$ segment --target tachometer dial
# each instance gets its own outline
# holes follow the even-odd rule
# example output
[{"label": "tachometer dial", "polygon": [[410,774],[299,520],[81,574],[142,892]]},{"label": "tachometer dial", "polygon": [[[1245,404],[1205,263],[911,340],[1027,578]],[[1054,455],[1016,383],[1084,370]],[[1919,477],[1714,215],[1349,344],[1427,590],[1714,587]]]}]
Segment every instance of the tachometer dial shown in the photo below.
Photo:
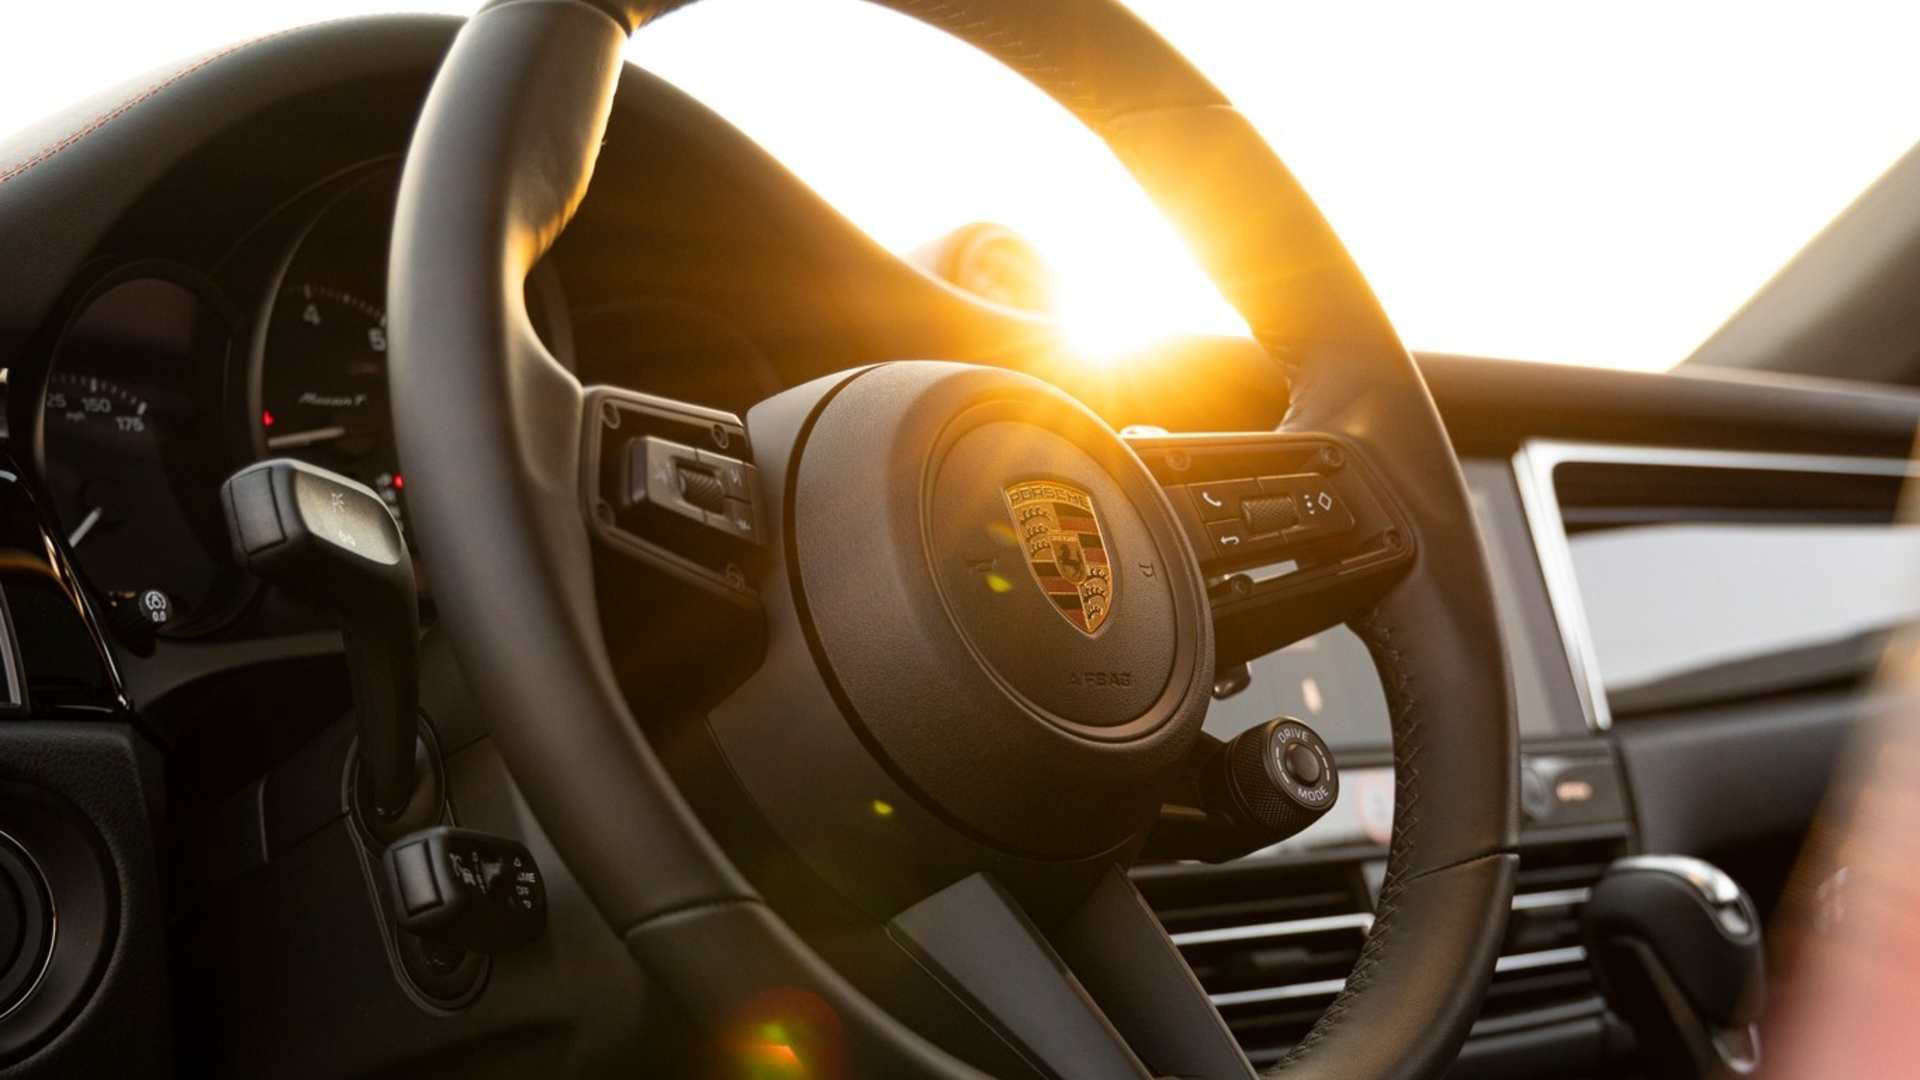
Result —
[{"label": "tachometer dial", "polygon": [[312,283],[295,283],[280,291],[270,320],[262,382],[262,430],[268,452],[298,458],[357,479],[378,491],[403,521],[404,481],[398,470],[386,379],[386,317],[381,307],[349,291]]}]

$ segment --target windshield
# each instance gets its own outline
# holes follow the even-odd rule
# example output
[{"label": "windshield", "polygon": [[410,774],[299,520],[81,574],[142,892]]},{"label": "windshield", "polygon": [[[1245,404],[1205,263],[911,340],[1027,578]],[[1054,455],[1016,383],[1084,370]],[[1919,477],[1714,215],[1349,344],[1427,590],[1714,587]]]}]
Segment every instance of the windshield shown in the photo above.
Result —
[{"label": "windshield", "polygon": [[[1420,350],[1653,369],[1674,365],[1920,136],[1920,66],[1910,62],[1920,6],[1876,2],[1765,6],[1737,2],[1598,9],[1524,2],[1426,5],[1372,3],[1277,4],[1267,0],[1133,0],[1133,5],[1247,111],[1314,196],[1366,271],[1409,346]],[[998,222],[1027,239],[1052,268],[1059,314],[1086,345],[1123,347],[1169,331],[1245,331],[1167,228],[1093,137],[1017,78],[962,45],[893,13],[851,0],[707,0],[638,34],[629,57],[692,94],[745,130],[878,241],[904,254],[970,222]],[[35,5],[0,45],[0,130],[10,131],[89,93],[181,55],[296,22],[417,5],[341,0],[281,3],[181,0],[167,5]],[[424,5],[458,13],[471,3]]]}]

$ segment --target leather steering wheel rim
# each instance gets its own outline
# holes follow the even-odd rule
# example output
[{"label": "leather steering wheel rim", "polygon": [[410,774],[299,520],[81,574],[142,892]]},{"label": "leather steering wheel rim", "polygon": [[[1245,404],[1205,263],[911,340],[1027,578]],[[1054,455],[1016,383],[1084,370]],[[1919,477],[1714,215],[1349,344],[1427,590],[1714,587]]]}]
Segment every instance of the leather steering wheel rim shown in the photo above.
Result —
[{"label": "leather steering wheel rim", "polygon": [[[584,197],[613,101],[627,35],[674,4],[623,0],[506,0],[487,5],[462,29],[434,83],[406,160],[393,237],[390,290],[393,407],[416,535],[434,572],[443,623],[529,805],[598,908],[644,966],[699,1015],[724,1015],[769,986],[807,987],[838,1014],[854,1075],[973,1076],[971,1069],[893,1019],[825,963],[767,907],[694,815],[655,756],[615,681],[598,621],[588,532],[578,495],[582,388],[544,351],[524,311],[523,281]],[[1478,1010],[1504,928],[1517,860],[1517,740],[1488,570],[1457,459],[1419,373],[1345,250],[1288,171],[1222,94],[1116,0],[884,0],[889,6],[978,46],[1048,92],[1100,135],[1184,234],[1217,284],[1292,380],[1285,430],[1334,432],[1360,446],[1401,495],[1418,547],[1411,571],[1353,623],[1376,659],[1390,707],[1397,777],[1394,829],[1375,925],[1346,988],[1283,1067],[1306,1076],[1430,1076],[1450,1065]]]}]

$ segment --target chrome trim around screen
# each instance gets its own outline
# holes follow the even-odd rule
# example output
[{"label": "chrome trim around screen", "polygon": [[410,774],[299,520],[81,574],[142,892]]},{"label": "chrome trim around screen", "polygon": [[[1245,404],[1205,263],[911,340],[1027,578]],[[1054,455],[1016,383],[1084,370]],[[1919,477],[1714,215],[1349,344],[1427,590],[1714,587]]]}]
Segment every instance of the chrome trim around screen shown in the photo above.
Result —
[{"label": "chrome trim around screen", "polygon": [[1597,656],[1574,569],[1570,546],[1553,477],[1558,466],[1568,463],[1712,468],[1801,473],[1920,477],[1920,469],[1905,459],[1639,446],[1530,439],[1512,458],[1513,470],[1530,533],[1577,692],[1589,729],[1605,732],[1613,725]]}]

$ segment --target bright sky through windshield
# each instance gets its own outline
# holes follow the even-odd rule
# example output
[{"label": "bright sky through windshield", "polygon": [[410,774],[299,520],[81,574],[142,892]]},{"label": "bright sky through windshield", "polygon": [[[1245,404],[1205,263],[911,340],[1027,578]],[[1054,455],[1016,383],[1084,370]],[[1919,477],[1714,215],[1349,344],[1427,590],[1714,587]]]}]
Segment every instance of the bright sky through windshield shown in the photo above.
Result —
[{"label": "bright sky through windshield", "polygon": [[[1359,260],[1413,348],[1656,369],[1676,363],[1920,136],[1920,67],[1910,55],[1920,36],[1920,4],[1883,2],[1625,4],[1293,2],[1274,0],[1134,0],[1136,7],[1248,111],[1314,195]],[[1028,234],[1056,266],[1066,317],[1089,340],[1132,338],[1165,329],[1224,329],[1237,325],[1166,228],[1092,139],[1016,78],[943,36],[855,0],[708,0],[641,33],[629,56],[698,97],[747,131],[882,243],[904,250],[969,220],[995,219]],[[13,130],[77,97],[184,53],[285,24],[394,7],[392,0],[178,0],[162,5],[119,1],[82,5],[23,5],[0,16],[0,130]]]}]

